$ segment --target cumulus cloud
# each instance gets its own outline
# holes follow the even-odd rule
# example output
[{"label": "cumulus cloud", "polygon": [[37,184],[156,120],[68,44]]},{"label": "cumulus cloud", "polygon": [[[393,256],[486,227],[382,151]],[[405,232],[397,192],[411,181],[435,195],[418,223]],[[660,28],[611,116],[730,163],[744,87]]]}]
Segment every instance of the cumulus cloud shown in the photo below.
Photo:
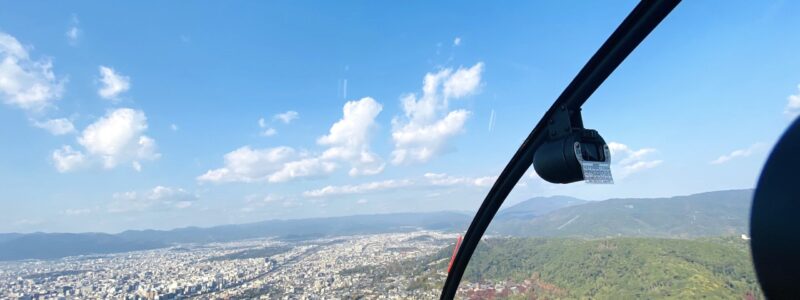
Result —
[{"label": "cumulus cloud", "polygon": [[785,108],[784,113],[789,116],[791,117],[795,117],[799,115],[800,115],[800,84],[796,87],[798,88],[798,92],[787,97],[788,102]]},{"label": "cumulus cloud", "polygon": [[87,127],[77,141],[86,149],[89,154],[99,157],[102,161],[105,168],[112,168],[122,162],[132,162],[137,163],[141,160],[154,160],[161,156],[156,151],[155,140],[143,134],[147,127],[147,120],[143,111],[126,108],[120,108],[110,112],[105,116]]},{"label": "cumulus cloud", "polygon": [[307,197],[321,197],[337,195],[345,195],[360,194],[396,189],[413,185],[413,181],[406,179],[402,180],[388,180],[372,182],[355,185],[347,185],[337,186],[329,185],[322,188],[303,192],[303,195]]},{"label": "cumulus cloud", "polygon": [[[347,102],[344,106],[342,118],[331,126],[328,134],[318,138],[317,143],[328,148],[319,155],[313,155],[304,151],[298,151],[293,148],[284,146],[264,149],[255,149],[245,146],[229,153],[224,156],[224,167],[208,171],[196,178],[200,181],[215,182],[283,182],[299,179],[319,178],[332,173],[338,168],[338,163],[347,162],[351,163],[350,175],[368,175],[380,173],[384,167],[382,160],[375,154],[370,151],[369,142],[369,133],[374,126],[374,119],[383,107],[372,99],[367,97],[360,100]],[[266,126],[266,121],[260,118],[258,126]]]},{"label": "cumulus cloud", "polygon": [[470,68],[444,69],[434,73],[427,73],[424,79],[422,96],[411,94],[405,96],[401,100],[405,116],[394,118],[392,137],[395,144],[395,149],[392,154],[392,163],[399,164],[414,162],[425,162],[446,150],[450,138],[463,131],[463,127],[471,112],[462,109],[449,111],[449,100],[461,98],[476,93],[480,87],[483,64],[479,62]]},{"label": "cumulus cloud", "polygon": [[77,169],[78,168],[84,166],[87,162],[85,155],[79,151],[74,150],[70,145],[66,145],[61,148],[54,151],[51,156],[57,171],[62,173]]},{"label": "cumulus cloud", "polygon": [[75,132],[75,128],[73,124],[69,119],[63,118],[56,119],[52,119],[41,122],[37,121],[33,121],[34,126],[44,129],[54,135],[63,135]]},{"label": "cumulus cloud", "polygon": [[267,181],[272,174],[282,169],[285,164],[301,156],[296,150],[290,147],[280,147],[261,149],[253,149],[247,145],[224,155],[224,167],[208,171],[204,174],[198,177],[198,180],[212,182],[244,182]]},{"label": "cumulus cloud", "polygon": [[459,46],[461,43],[461,39],[460,37],[456,37],[455,39],[454,37],[453,44],[455,46]]},{"label": "cumulus cloud", "polygon": [[119,73],[109,67],[103,66],[99,66],[100,77],[100,81],[102,85],[98,91],[98,94],[103,98],[110,100],[117,100],[120,94],[130,89],[130,78]]},{"label": "cumulus cloud", "polygon": [[299,113],[295,111],[288,111],[283,113],[277,114],[273,116],[273,120],[278,120],[286,124],[288,124],[295,120],[299,118]]},{"label": "cumulus cloud", "polygon": [[282,168],[268,177],[268,182],[284,182],[300,178],[318,178],[331,173],[336,169],[336,164],[319,158],[308,158],[285,163]]},{"label": "cumulus cloud", "polygon": [[352,166],[349,172],[350,176],[363,175],[373,175],[381,172],[385,165],[377,155],[370,151],[370,132],[375,126],[375,119],[382,110],[382,106],[372,98],[366,97],[360,100],[347,102],[343,108],[343,117],[331,126],[328,134],[319,138],[317,143],[330,147],[322,153],[321,159],[340,159],[350,162]]},{"label": "cumulus cloud", "polygon": [[29,111],[39,111],[50,106],[62,96],[64,80],[58,80],[52,70],[52,61],[47,58],[36,60],[31,59],[27,50],[16,38],[4,32],[0,32],[0,98],[5,104],[13,106]]},{"label": "cumulus cloud", "polygon": [[194,194],[187,191],[181,188],[160,186],[157,186],[152,189],[144,191],[132,191],[116,193],[112,194],[112,201],[108,206],[108,212],[119,212],[142,211],[150,209],[166,209],[173,208],[182,209],[190,207],[198,197]]},{"label": "cumulus cloud", "polygon": [[294,179],[319,177],[332,173],[336,168],[335,164],[315,157],[311,157],[306,153],[302,153],[290,147],[283,146],[279,147],[262,149],[253,149],[247,145],[224,155],[224,167],[207,171],[206,173],[196,178],[200,181],[220,183],[225,182],[286,182]]},{"label": "cumulus cloud", "polygon": [[96,160],[100,161],[104,168],[111,169],[122,163],[130,163],[137,171],[141,169],[141,161],[152,160],[159,158],[160,154],[156,152],[156,145],[154,140],[144,134],[147,128],[146,115],[141,111],[128,108],[121,108],[112,111],[88,126],[77,139],[78,143],[84,148],[84,152],[75,150],[70,146],[65,146],[53,152],[52,157],[59,172],[66,172]]},{"label": "cumulus cloud", "polygon": [[624,144],[613,142],[608,143],[608,144],[612,160],[612,172],[615,177],[621,179],[638,172],[648,169],[654,168],[660,165],[664,161],[647,158],[652,154],[656,152],[656,150],[652,148],[633,149]]},{"label": "cumulus cloud", "polygon": [[722,155],[715,159],[710,162],[710,164],[722,164],[738,158],[742,158],[747,157],[755,153],[764,149],[766,144],[760,143],[755,143],[747,148],[735,150],[727,154]]},{"label": "cumulus cloud", "polygon": [[284,146],[264,149],[255,149],[245,146],[229,153],[224,156],[225,166],[221,168],[210,170],[196,179],[200,181],[213,182],[256,182],[260,181],[273,182],[283,182],[299,178],[311,178],[329,174],[335,170],[336,164],[313,157],[308,157],[308,154],[299,152],[292,148]]}]

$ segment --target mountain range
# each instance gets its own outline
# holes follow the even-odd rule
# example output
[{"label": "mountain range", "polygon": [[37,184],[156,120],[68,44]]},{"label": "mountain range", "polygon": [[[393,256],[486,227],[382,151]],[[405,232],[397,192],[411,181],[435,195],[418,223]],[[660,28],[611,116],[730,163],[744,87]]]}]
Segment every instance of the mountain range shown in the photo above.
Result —
[{"label": "mountain range", "polygon": [[[602,201],[589,201],[563,196],[533,198],[501,210],[486,233],[495,235],[532,236],[560,236],[588,238],[614,236],[629,236],[687,238],[707,236],[736,235],[747,232],[752,190],[730,190],[666,198],[645,198],[613,199]],[[183,243],[198,243],[221,242],[264,237],[273,237],[293,240],[359,234],[398,232],[422,229],[464,232],[468,227],[473,215],[456,212],[431,212],[427,213],[403,213],[289,220],[272,220],[254,223],[218,226],[205,228],[191,227],[168,230],[132,230],[116,234],[96,233],[0,233],[0,260],[49,259],[78,255],[113,253],[160,248]]]},{"label": "mountain range", "polygon": [[[619,236],[680,238],[690,238],[708,236],[738,235],[749,233],[749,216],[753,190],[728,190],[665,198],[627,199],[611,199],[603,201],[590,201],[577,205],[570,205],[562,201],[563,207],[543,215],[524,219],[518,218],[507,219],[491,223],[488,233],[516,236],[551,236],[591,238]],[[533,199],[516,205],[530,205],[525,202],[537,201]]]}]

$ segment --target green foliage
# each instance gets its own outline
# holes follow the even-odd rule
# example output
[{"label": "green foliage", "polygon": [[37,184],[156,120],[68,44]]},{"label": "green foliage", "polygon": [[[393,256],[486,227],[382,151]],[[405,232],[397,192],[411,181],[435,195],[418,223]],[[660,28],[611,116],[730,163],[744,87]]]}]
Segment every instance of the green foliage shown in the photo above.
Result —
[{"label": "green foliage", "polygon": [[474,282],[520,282],[533,280],[551,285],[551,289],[537,289],[537,296],[562,298],[599,299],[643,299],[662,298],[685,299],[709,298],[716,299],[741,299],[749,294],[760,296],[746,241],[734,238],[712,238],[697,240],[639,238],[618,238],[594,240],[555,238],[504,238],[485,240],[480,244],[465,273],[464,280]]}]

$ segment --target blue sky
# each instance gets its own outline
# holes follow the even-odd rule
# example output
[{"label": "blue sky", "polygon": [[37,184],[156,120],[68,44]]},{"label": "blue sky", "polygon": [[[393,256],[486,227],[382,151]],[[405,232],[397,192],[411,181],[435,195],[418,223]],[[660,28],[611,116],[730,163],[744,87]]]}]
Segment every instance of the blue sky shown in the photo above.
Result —
[{"label": "blue sky", "polygon": [[[485,2],[342,3],[276,2],[217,3],[191,7],[169,3],[101,3],[29,2],[10,2],[0,13],[0,199],[0,232],[63,231],[115,232],[127,229],[203,226],[263,220],[409,211],[476,210],[493,180],[549,105],[632,8],[633,0],[599,4],[520,1],[500,4]],[[585,125],[598,130],[612,146],[616,184],[607,186],[580,183],[564,186],[547,184],[531,172],[511,195],[506,206],[531,197],[562,194],[595,200],[617,197],[667,196],[714,190],[752,187],[771,146],[800,110],[800,20],[795,16],[800,4],[789,1],[696,1],[682,3],[601,87],[584,107]]]}]

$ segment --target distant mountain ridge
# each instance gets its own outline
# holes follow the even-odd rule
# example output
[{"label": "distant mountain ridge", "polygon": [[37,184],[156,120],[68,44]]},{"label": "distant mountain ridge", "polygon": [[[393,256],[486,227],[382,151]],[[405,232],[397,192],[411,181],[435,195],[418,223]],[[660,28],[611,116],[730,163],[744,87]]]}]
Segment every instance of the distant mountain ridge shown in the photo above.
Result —
[{"label": "distant mountain ridge", "polygon": [[[613,236],[688,238],[707,236],[734,235],[747,233],[752,189],[712,192],[668,198],[638,199],[613,199],[602,201],[589,201],[563,196],[533,198],[501,210],[486,234],[522,236],[557,236],[591,238]],[[398,232],[421,229],[465,232],[473,215],[456,212],[431,212],[427,213],[402,213],[288,220],[272,220],[254,223],[218,226],[206,228],[191,227],[168,230],[131,230],[116,234],[94,233],[38,233],[26,234],[10,233],[0,234],[0,260],[49,259],[78,255],[115,253],[160,248],[183,243],[225,242],[252,238],[271,237],[293,240],[347,235]]]},{"label": "distant mountain ridge", "polygon": [[540,217],[523,220],[510,220],[491,224],[488,233],[517,236],[554,236],[591,238],[617,236],[687,238],[708,236],[737,235],[749,232],[749,216],[753,190],[728,190],[665,198],[625,199],[613,199],[602,201],[590,201],[583,204],[562,208]]},{"label": "distant mountain ridge", "polygon": [[419,229],[438,230],[465,230],[471,217],[465,214],[450,212],[434,212],[430,213],[402,213],[306,219],[282,220],[272,220],[254,223],[218,226],[206,228],[191,227],[168,230],[131,230],[116,234],[96,233],[58,233],[0,234],[0,260],[43,259],[52,259],[75,255],[102,254],[154,249],[182,243],[198,243],[223,242],[262,237],[274,237],[286,239],[306,239],[319,237],[406,231]]},{"label": "distant mountain ridge", "polygon": [[572,197],[564,196],[551,196],[549,197],[540,197],[532,198],[501,210],[498,213],[495,220],[520,219],[529,219],[547,214],[562,208],[588,203],[588,201]]}]

